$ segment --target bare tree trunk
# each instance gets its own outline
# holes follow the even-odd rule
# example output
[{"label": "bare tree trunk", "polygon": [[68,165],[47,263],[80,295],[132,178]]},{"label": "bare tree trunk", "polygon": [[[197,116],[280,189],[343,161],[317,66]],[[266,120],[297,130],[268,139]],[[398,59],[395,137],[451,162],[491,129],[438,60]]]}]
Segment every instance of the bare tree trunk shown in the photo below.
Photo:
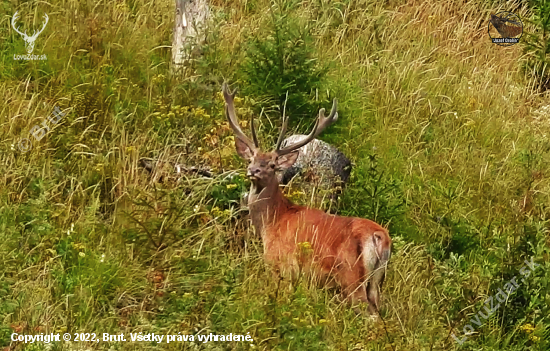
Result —
[{"label": "bare tree trunk", "polygon": [[[190,58],[189,54],[196,49],[195,45],[201,45],[205,38],[205,33],[207,21],[210,15],[210,11],[206,0],[176,0],[175,25],[174,24],[172,47],[172,57],[173,71],[177,71]],[[191,47],[186,51],[185,44],[190,41]]]}]

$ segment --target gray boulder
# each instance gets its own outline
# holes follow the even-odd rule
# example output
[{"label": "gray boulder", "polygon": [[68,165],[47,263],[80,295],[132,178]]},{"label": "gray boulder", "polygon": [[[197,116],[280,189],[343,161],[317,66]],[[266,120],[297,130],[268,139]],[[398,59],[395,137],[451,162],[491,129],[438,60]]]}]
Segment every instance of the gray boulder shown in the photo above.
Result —
[{"label": "gray boulder", "polygon": [[[340,151],[335,147],[319,139],[315,139],[299,149],[299,155],[294,165],[280,173],[279,180],[281,184],[287,184],[297,175],[305,175],[306,177],[332,188],[341,187],[349,180],[352,166],[351,161]],[[298,142],[306,138],[306,135],[295,134],[289,137],[283,141],[282,147]]]}]

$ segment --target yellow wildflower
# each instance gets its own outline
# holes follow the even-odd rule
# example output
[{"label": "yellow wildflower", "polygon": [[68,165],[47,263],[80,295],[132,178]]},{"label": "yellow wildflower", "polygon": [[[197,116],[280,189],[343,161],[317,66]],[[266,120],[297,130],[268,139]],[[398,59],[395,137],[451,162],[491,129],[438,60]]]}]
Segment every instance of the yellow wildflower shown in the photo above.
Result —
[{"label": "yellow wildflower", "polygon": [[304,249],[311,249],[311,244],[308,242],[301,242],[300,244],[299,242],[299,246]]},{"label": "yellow wildflower", "polygon": [[203,108],[199,107],[195,109],[194,108],[193,112],[197,117],[201,117],[206,115],[206,111]]},{"label": "yellow wildflower", "polygon": [[535,330],[535,329],[532,324],[528,323],[529,324],[526,324],[520,327],[520,329],[526,332],[526,333],[530,333]]},{"label": "yellow wildflower", "polygon": [[74,248],[78,250],[82,250],[86,247],[83,244],[79,243],[74,243],[72,244],[73,248]]},{"label": "yellow wildflower", "polygon": [[297,244],[300,250],[301,254],[307,255],[313,252],[313,250],[311,244],[308,242],[301,242]]}]

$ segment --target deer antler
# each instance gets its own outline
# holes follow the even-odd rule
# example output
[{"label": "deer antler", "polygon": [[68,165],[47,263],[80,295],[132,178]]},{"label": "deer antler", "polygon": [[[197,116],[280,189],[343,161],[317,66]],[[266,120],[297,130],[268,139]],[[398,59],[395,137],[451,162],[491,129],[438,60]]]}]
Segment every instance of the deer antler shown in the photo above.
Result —
[{"label": "deer antler", "polygon": [[287,91],[285,99],[285,101],[283,109],[283,114],[282,118],[283,122],[282,126],[277,142],[276,146],[276,150],[279,150],[282,143],[284,139],[284,136],[287,130],[288,124],[288,118],[285,118],[286,114],[286,106],[288,98],[288,91]]},{"label": "deer antler", "polygon": [[43,27],[37,32],[33,32],[33,36],[32,34],[31,38],[36,39],[39,34],[44,30],[49,20],[49,18],[47,14],[44,14],[45,22],[43,25]]},{"label": "deer antler", "polygon": [[312,141],[316,137],[321,134],[324,129],[337,120],[338,116],[337,109],[337,100],[336,97],[333,101],[332,109],[329,116],[325,118],[325,109],[323,108],[319,110],[319,114],[312,131],[307,137],[299,142],[290,145],[280,150],[280,140],[282,143],[283,136],[286,131],[288,121],[288,117],[283,122],[283,127],[281,131],[275,152],[280,156],[290,153],[293,151],[298,149]]},{"label": "deer antler", "polygon": [[16,11],[12,18],[12,26],[15,31],[24,37],[28,37],[25,30],[25,33],[20,32],[16,26],[16,22],[19,16],[18,15],[18,11]]},{"label": "deer antler", "polygon": [[252,116],[250,122],[251,126],[252,134],[254,142],[249,139],[243,132],[240,127],[237,119],[234,104],[234,97],[236,93],[236,89],[231,93],[228,86],[224,81],[222,88],[222,90],[226,104],[226,113],[228,121],[235,134],[235,136],[245,143],[250,149],[253,152],[257,150],[259,146],[258,141],[256,134]]}]

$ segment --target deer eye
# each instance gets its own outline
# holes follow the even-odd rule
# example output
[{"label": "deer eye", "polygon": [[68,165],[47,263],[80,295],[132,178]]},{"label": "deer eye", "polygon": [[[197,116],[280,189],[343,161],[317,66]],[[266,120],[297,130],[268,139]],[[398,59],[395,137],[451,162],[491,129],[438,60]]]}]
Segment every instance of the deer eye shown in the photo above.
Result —
[{"label": "deer eye", "polygon": [[271,167],[269,168],[275,169],[275,166],[277,166],[273,163],[272,162],[269,166]]}]

